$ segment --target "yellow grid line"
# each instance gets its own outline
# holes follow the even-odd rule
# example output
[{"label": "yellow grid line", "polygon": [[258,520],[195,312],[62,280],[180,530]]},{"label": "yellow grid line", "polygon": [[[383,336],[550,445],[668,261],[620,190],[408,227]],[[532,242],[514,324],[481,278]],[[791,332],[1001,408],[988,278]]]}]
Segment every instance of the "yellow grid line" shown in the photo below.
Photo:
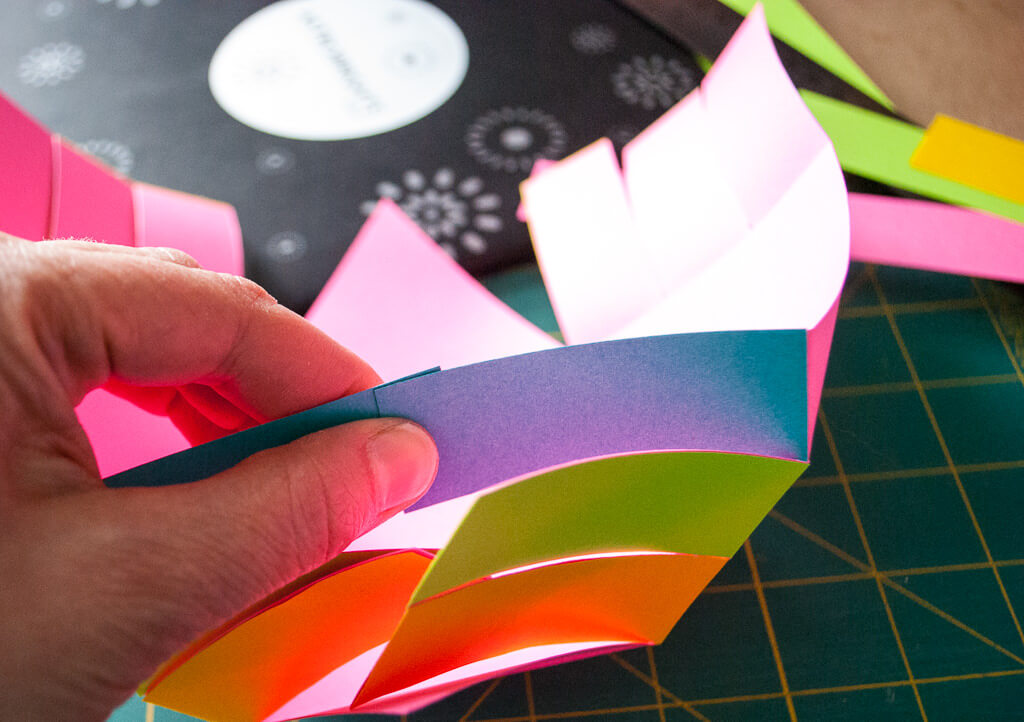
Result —
[{"label": "yellow grid line", "polygon": [[972,279],[972,281],[990,321],[1015,371],[1015,375],[1020,382],[1024,385],[1024,372],[1014,353],[1004,332],[987,298],[983,292],[980,285],[976,279]]},{"label": "yellow grid line", "polygon": [[[794,697],[802,697],[837,694],[874,689],[883,689],[909,686],[909,680],[896,680],[892,681],[796,690],[791,691]],[[1013,676],[1024,676],[1024,669],[1018,670],[1003,670],[917,679],[916,683],[921,686],[944,683]],[[687,700],[689,704],[699,707],[744,702],[768,701],[782,698],[782,693],[762,693],[764,694],[741,695],[726,697]],[[488,722],[499,722],[496,720]]]},{"label": "yellow grid line", "polygon": [[[874,575],[869,572],[857,572],[855,573],[762,581],[763,588],[768,589],[802,587],[871,579]],[[985,570],[991,569],[987,562],[977,562],[950,565],[886,570],[877,570],[878,574],[888,577],[898,577]],[[754,591],[754,585],[750,583],[737,583],[733,584],[709,585],[703,593],[715,594]],[[994,563],[1000,568],[1024,566],[1024,559],[999,560]]]},{"label": "yellow grid line", "polygon": [[[651,683],[655,693],[656,702],[658,706],[659,722],[666,722],[663,700],[663,695],[661,686],[659,682],[657,668],[652,646],[647,646],[645,650],[650,671]],[[688,712],[702,720],[702,722],[711,722],[705,718],[694,710],[687,708]]]},{"label": "yellow grid line", "polygon": [[[822,394],[824,398],[844,398],[914,391],[917,387],[912,380],[902,382],[889,382],[874,384],[840,386],[825,388]],[[947,388],[958,388],[988,385],[1015,384],[1019,380],[1017,374],[996,374],[992,375],[937,379],[921,381],[921,386],[927,390]]]},{"label": "yellow grid line", "polygon": [[[909,686],[909,680],[895,680],[893,681],[796,690],[791,691],[792,697],[807,697],[879,689],[899,688]],[[573,711],[538,715],[535,720],[577,719],[581,718],[635,712],[654,711],[657,706],[648,704],[625,707]],[[780,692],[714,698],[694,699],[669,704],[666,706],[681,708],[684,704],[695,707],[712,706],[734,703],[768,701],[782,699],[784,695]],[[915,683],[920,686],[983,679],[1024,676],[1024,669],[1017,669],[923,678],[918,678]],[[476,722],[529,722],[530,718],[523,716],[515,716],[480,720]]]},{"label": "yellow grid line", "polygon": [[471,716],[494,690],[502,681],[504,677],[499,677],[491,682],[484,691],[473,703],[467,711],[459,718],[459,722],[467,722]]},{"label": "yellow grid line", "polygon": [[[881,573],[876,572],[872,575],[881,579],[883,584],[897,592],[970,635],[983,643],[1015,661],[1024,667],[1024,659],[1003,647],[948,613],[932,604]],[[773,510],[771,516],[792,530],[864,572],[871,574],[870,569],[865,564],[798,523]]]},{"label": "yellow grid line", "polygon": [[[661,697],[669,697],[672,701],[670,706],[682,708],[695,718],[704,722],[710,722],[709,720],[681,698],[661,686],[656,677],[656,672],[651,676],[647,675],[623,658],[618,653],[614,653],[609,656],[625,670],[639,679],[652,688],[656,693],[656,704],[661,721],[665,719],[664,711],[665,703]],[[655,669],[653,661],[653,648],[648,645],[647,650],[648,659],[653,673]]]},{"label": "yellow grid line", "polygon": [[[889,304],[895,314],[903,314],[937,312],[953,310],[970,310],[982,308],[982,304],[978,298],[965,298],[936,301],[916,302]],[[845,319],[876,317],[881,317],[886,314],[884,304],[877,305],[851,306],[840,309],[838,318]],[[873,276],[873,272],[869,270],[865,273],[869,279]]]},{"label": "yellow grid line", "polygon": [[869,571],[873,574],[875,583],[896,643],[922,719],[927,722],[928,718],[918,689],[905,647],[900,634],[880,575],[849,484],[845,474],[844,467],[823,409],[819,409],[819,421],[844,491],[845,496],[857,530],[869,567]]},{"label": "yellow grid line", "polygon": [[155,709],[154,705],[150,703],[146,703],[145,708],[145,722],[154,722],[155,716]]},{"label": "yellow grid line", "polygon": [[527,705],[529,722],[534,722],[538,719],[537,717],[533,692],[531,672],[527,671],[523,675]]},{"label": "yellow grid line", "polygon": [[757,565],[749,539],[744,542],[744,549],[764,623],[765,628],[779,677],[781,687],[791,722],[796,722],[797,718],[782,660],[780,651],[768,608]]},{"label": "yellow grid line", "polygon": [[[849,483],[856,483],[912,479],[928,476],[944,476],[950,472],[949,464],[941,466],[876,472],[847,473],[846,478]],[[998,471],[1018,469],[1024,469],[1024,460],[1009,460],[1005,461],[971,463],[967,464],[956,464],[955,469],[960,474],[968,474],[992,471]],[[838,485],[842,483],[837,475],[807,477],[797,480],[794,485],[807,487]]]},{"label": "yellow grid line", "polygon": [[1021,641],[1024,647],[1024,632],[992,555],[954,462],[925,390],[921,385],[921,381],[892,311],[873,267],[868,272],[882,305],[886,310],[886,315],[889,325],[906,363],[912,379],[917,387],[918,393],[944,457],[981,544],[986,558],[990,564],[998,585]]}]

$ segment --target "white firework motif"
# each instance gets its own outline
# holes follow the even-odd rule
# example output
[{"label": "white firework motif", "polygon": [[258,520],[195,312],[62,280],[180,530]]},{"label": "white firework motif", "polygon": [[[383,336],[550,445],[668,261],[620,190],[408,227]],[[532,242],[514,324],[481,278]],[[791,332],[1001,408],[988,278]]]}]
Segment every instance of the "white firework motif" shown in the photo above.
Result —
[{"label": "white firework motif", "polygon": [[[501,207],[501,196],[487,191],[482,180],[474,175],[459,181],[453,169],[443,167],[430,178],[418,170],[408,170],[402,176],[401,182],[383,181],[376,185],[377,196],[392,199],[404,212],[453,257],[457,257],[459,247],[475,255],[485,253],[488,247],[486,236],[503,230],[503,219],[496,213]],[[370,215],[377,201],[366,201],[361,206],[362,213]]]},{"label": "white firework motif", "polygon": [[308,243],[305,236],[295,231],[283,231],[273,235],[265,241],[264,251],[273,261],[292,262],[304,256],[308,247]]},{"label": "white firework motif", "polygon": [[293,169],[296,163],[296,157],[291,151],[281,148],[268,148],[258,154],[256,161],[257,170],[266,175],[278,175],[286,173]]},{"label": "white firework motif", "polygon": [[63,0],[48,0],[40,5],[37,9],[37,14],[40,19],[48,21],[58,20],[66,16],[70,11],[68,4]]},{"label": "white firework motif", "polygon": [[123,10],[132,8],[136,6],[153,7],[159,4],[161,0],[97,0],[98,3],[104,5],[110,5]]},{"label": "white firework motif", "polygon": [[658,55],[648,57],[634,56],[630,62],[621,64],[611,77],[614,92],[619,98],[632,105],[640,105],[644,108],[650,110],[657,108],[667,109],[696,86],[696,79],[692,70],[677,59],[666,59]]},{"label": "white firework motif", "polygon": [[84,151],[95,157],[120,173],[126,175],[130,173],[134,166],[135,158],[130,148],[119,142],[107,139],[91,139],[80,145]]},{"label": "white firework motif", "polygon": [[34,48],[20,59],[17,71],[20,81],[34,87],[54,86],[72,78],[81,70],[84,63],[85,55],[81,47],[65,42],[50,43]]},{"label": "white firework motif", "polygon": [[487,167],[512,173],[530,171],[537,160],[543,158],[555,160],[566,150],[568,137],[563,125],[552,116],[540,110],[521,107],[506,107],[490,111],[471,123],[466,134],[467,148],[471,156]]},{"label": "white firework motif", "polygon": [[593,22],[578,26],[570,32],[570,41],[573,48],[582,54],[593,55],[605,54],[614,50],[617,45],[618,39],[613,29],[606,25],[599,23]]}]

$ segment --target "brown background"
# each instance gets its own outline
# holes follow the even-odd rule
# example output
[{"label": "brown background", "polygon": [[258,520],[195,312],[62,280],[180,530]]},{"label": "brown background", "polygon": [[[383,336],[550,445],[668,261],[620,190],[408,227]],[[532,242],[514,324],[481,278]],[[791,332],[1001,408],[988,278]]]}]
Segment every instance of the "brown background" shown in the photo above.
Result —
[{"label": "brown background", "polygon": [[[802,4],[886,93],[903,116],[926,126],[937,111],[1024,139],[1024,0],[802,0]],[[668,27],[682,19],[672,12],[673,0],[628,0],[630,4]]]}]

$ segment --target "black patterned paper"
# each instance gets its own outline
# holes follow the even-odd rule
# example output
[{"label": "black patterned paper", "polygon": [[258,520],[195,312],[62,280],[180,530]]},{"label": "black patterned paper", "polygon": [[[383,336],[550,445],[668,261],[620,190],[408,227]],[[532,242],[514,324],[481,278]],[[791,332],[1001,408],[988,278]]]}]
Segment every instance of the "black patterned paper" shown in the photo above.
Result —
[{"label": "black patterned paper", "polygon": [[[605,135],[621,145],[699,83],[702,74],[686,50],[611,0],[439,0],[435,3],[459,25],[469,44],[469,71],[452,99],[424,118],[395,131],[361,139],[325,142],[289,140],[253,130],[228,116],[213,99],[206,79],[210,60],[223,37],[241,21],[267,4],[250,0],[215,3],[197,0],[21,0],[0,5],[0,89],[47,125],[137,179],[228,201],[238,208],[244,234],[247,272],[284,303],[301,311],[313,300],[381,193],[389,194],[470,272],[480,275],[532,257],[526,227],[515,218],[519,185],[538,156],[557,159]],[[454,205],[460,213],[444,215]]]}]

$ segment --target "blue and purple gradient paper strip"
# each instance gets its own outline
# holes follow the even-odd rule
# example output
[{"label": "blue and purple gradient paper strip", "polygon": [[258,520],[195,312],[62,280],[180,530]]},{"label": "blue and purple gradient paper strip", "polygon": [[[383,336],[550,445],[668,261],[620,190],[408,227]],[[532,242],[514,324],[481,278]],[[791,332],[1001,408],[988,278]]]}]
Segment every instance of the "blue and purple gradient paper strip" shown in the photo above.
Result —
[{"label": "blue and purple gradient paper strip", "polygon": [[351,419],[386,415],[409,417],[424,425],[437,439],[441,460],[436,484],[417,505],[358,540],[332,564],[189,647],[142,687],[146,700],[211,719],[287,719],[330,712],[406,712],[487,677],[614,649],[658,643],[804,468],[850,250],[846,191],[834,151],[781,68],[759,9],[751,13],[702,85],[624,149],[621,170],[608,142],[600,141],[545,169],[523,184],[524,209],[566,346],[528,324],[463,272],[391,202],[382,200],[310,312],[309,319],[371,362],[391,383],[143,466],[107,479],[111,485],[163,484],[199,480],[261,450]]}]

